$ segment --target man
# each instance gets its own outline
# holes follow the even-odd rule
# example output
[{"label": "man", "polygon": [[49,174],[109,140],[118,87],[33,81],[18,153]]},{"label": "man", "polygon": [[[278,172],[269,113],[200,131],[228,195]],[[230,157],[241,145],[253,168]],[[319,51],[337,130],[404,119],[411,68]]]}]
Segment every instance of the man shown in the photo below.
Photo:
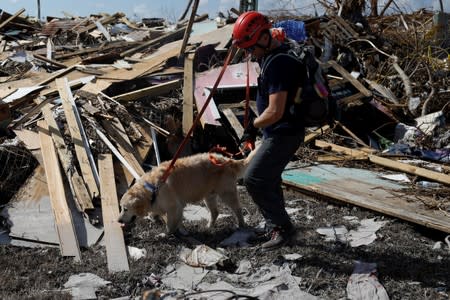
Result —
[{"label": "man", "polygon": [[283,193],[281,185],[282,181],[281,175],[284,169],[304,139],[305,130],[301,120],[295,119],[292,112],[294,103],[300,84],[306,70],[297,60],[288,55],[276,55],[280,53],[285,53],[289,50],[289,46],[273,38],[271,32],[271,24],[267,17],[255,11],[250,11],[239,16],[233,28],[233,44],[239,48],[244,49],[254,57],[259,63],[262,71],[258,79],[258,90],[256,100],[259,116],[250,121],[241,140],[254,142],[259,129],[263,129],[263,139],[259,149],[244,175],[244,183],[253,200],[258,206],[266,222],[266,226],[270,239],[260,246],[265,251],[274,249],[286,244],[295,233],[294,227],[286,211]]}]

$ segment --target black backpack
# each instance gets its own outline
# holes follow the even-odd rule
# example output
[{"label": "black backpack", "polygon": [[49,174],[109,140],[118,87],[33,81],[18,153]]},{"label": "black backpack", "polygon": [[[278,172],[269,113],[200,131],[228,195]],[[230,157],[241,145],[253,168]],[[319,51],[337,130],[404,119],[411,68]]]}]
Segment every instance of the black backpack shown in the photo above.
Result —
[{"label": "black backpack", "polygon": [[292,40],[289,41],[290,49],[286,52],[277,53],[267,59],[262,68],[261,77],[274,58],[283,55],[287,55],[299,61],[304,67],[307,73],[303,76],[303,82],[299,83],[299,88],[293,104],[289,108],[294,120],[298,120],[307,127],[314,127],[321,126],[332,123],[333,115],[333,107],[331,99],[331,92],[323,70],[320,65],[316,60],[314,53],[314,46],[301,45]]}]

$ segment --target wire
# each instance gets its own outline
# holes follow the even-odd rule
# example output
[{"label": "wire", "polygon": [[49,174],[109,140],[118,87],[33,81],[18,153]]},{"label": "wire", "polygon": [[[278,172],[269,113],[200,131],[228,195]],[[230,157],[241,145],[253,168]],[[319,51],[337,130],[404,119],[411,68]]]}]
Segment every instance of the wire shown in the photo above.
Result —
[{"label": "wire", "polygon": [[187,299],[186,297],[202,294],[207,293],[216,293],[220,292],[225,293],[230,293],[233,295],[230,297],[225,299],[244,299],[257,300],[260,298],[248,295],[238,294],[235,292],[230,290],[218,289],[216,290],[209,290],[194,292],[186,294],[182,296],[184,298],[178,298],[181,299]]}]

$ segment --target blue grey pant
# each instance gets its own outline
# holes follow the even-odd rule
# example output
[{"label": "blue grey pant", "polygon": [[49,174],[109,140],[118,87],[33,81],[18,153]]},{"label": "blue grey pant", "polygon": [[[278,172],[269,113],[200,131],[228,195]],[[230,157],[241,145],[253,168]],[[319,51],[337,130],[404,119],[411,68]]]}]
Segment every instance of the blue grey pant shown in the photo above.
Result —
[{"label": "blue grey pant", "polygon": [[244,183],[253,200],[258,206],[262,214],[266,221],[266,228],[269,230],[275,227],[280,227],[281,229],[288,230],[292,228],[292,224],[289,216],[286,211],[284,197],[281,185],[282,181],[281,174],[288,163],[293,157],[298,148],[304,139],[304,132],[294,136],[272,136],[264,138],[260,147],[248,167],[244,176]]}]

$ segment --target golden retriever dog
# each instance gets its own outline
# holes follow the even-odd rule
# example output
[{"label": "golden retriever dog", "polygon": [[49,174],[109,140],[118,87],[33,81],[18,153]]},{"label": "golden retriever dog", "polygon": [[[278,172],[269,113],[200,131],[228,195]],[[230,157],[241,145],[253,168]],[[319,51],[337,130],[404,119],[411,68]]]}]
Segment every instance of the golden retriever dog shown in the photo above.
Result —
[{"label": "golden retriever dog", "polygon": [[177,159],[170,174],[165,183],[161,184],[156,191],[155,187],[157,187],[170,162],[167,161],[143,175],[123,196],[120,201],[121,212],[117,221],[123,224],[129,223],[137,217],[144,217],[150,213],[161,216],[165,219],[168,233],[176,233],[182,224],[183,210],[188,203],[197,203],[203,200],[210,212],[209,228],[213,226],[219,214],[217,204],[218,199],[231,208],[237,219],[239,227],[245,226],[237,191],[237,180],[243,175],[248,164],[258,149],[254,149],[245,159],[237,160],[228,158],[216,153],[202,153]]}]

